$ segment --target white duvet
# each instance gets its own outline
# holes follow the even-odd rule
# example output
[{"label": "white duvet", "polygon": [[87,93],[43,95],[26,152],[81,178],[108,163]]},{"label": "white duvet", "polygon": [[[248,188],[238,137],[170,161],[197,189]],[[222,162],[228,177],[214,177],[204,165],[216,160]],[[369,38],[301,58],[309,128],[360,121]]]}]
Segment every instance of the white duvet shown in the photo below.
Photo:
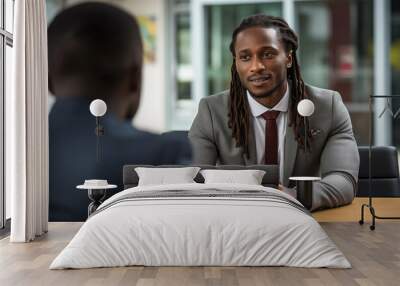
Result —
[{"label": "white duvet", "polygon": [[310,215],[298,208],[277,200],[265,200],[261,198],[231,197],[192,197],[154,198],[134,200],[127,200],[115,203],[120,198],[137,192],[179,190],[187,190],[207,192],[207,190],[222,191],[259,190],[299,204],[295,199],[275,189],[251,185],[213,184],[180,184],[173,185],[138,187],[128,189],[110,198],[99,207],[99,212],[87,220],[72,240],[50,265],[50,269],[106,267],[136,265],[155,266],[278,266],[351,268],[350,264],[316,221]]}]

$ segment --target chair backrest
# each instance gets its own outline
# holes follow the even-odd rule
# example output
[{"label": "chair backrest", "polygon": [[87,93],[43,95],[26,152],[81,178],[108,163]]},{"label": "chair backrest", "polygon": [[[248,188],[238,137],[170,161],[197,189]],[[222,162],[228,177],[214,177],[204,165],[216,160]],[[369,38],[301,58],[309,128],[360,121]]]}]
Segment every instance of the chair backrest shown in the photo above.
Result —
[{"label": "chair backrest", "polygon": [[[373,146],[371,149],[371,194],[375,197],[387,197],[400,196],[400,185],[398,161],[398,156],[396,148],[392,146]],[[358,148],[360,156],[360,164],[358,188],[357,197],[367,197],[369,194],[369,146],[359,146]]]},{"label": "chair backrest", "polygon": [[172,131],[168,131],[161,134],[163,138],[168,139],[166,140],[178,143],[178,145],[180,149],[180,164],[190,164],[192,161],[192,151],[191,144],[188,137],[188,131],[184,130],[176,130]]}]

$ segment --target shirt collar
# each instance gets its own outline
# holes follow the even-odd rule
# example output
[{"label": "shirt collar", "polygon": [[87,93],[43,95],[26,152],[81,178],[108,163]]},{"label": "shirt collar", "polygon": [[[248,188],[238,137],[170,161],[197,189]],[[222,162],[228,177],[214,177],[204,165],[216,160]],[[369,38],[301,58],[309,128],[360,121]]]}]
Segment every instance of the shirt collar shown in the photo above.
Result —
[{"label": "shirt collar", "polygon": [[263,105],[259,103],[250,95],[249,91],[245,92],[247,93],[247,97],[250,108],[251,114],[252,112],[253,117],[257,117],[261,115],[267,111],[274,110],[282,112],[286,112],[288,111],[289,99],[290,89],[289,91],[289,86],[287,83],[287,88],[285,93],[284,95],[281,99],[274,107],[270,108],[266,107]]}]

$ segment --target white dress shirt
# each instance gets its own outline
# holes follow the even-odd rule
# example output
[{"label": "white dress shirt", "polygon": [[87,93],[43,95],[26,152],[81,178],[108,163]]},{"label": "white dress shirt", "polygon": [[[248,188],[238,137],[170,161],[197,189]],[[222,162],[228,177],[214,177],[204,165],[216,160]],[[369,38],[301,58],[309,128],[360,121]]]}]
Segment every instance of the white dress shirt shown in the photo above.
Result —
[{"label": "white dress shirt", "polygon": [[252,97],[247,90],[247,96],[250,108],[251,113],[253,117],[252,120],[254,131],[256,145],[257,161],[258,164],[265,164],[265,134],[266,122],[262,115],[264,112],[274,110],[280,112],[276,120],[277,124],[278,138],[278,161],[280,176],[280,183],[282,183],[283,179],[284,146],[285,136],[287,127],[289,98],[289,85],[288,85],[285,93],[281,100],[272,108],[268,108],[263,105],[259,103]]}]

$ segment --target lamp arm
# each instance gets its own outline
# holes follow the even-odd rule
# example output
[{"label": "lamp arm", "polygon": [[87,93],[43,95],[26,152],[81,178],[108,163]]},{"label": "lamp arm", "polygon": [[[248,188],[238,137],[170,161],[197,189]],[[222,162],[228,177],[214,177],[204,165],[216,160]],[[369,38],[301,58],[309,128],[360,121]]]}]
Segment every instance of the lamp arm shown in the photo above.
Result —
[{"label": "lamp arm", "polygon": [[304,143],[305,153],[307,153],[307,136],[308,132],[307,128],[308,130],[307,125],[307,119],[304,115],[303,119],[304,117],[304,133],[305,131],[304,138]]},{"label": "lamp arm", "polygon": [[97,162],[100,162],[100,152],[101,146],[100,137],[104,135],[104,128],[100,123],[100,117],[96,116],[96,126],[95,130],[96,138],[96,156]]}]

